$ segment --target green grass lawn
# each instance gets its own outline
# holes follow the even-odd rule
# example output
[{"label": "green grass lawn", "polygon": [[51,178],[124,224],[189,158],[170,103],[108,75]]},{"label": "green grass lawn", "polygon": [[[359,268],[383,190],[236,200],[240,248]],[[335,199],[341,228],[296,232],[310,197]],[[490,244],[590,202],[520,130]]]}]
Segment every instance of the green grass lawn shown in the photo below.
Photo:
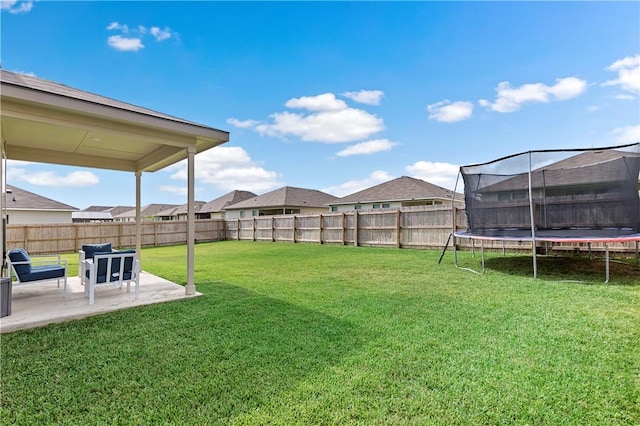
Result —
[{"label": "green grass lawn", "polygon": [[[531,279],[531,257],[489,254],[484,276],[455,268],[450,252],[438,266],[440,252],[302,244],[234,242],[230,241],[196,245],[196,286],[204,297],[138,308],[1,336],[2,395],[0,424],[130,424],[427,425],[431,424],[640,425],[640,272],[632,262],[612,264],[612,283],[604,285],[604,262],[585,258],[539,258],[539,280]],[[143,269],[184,285],[186,247],[166,247],[143,250]],[[480,258],[459,252],[461,265],[479,268]]]}]

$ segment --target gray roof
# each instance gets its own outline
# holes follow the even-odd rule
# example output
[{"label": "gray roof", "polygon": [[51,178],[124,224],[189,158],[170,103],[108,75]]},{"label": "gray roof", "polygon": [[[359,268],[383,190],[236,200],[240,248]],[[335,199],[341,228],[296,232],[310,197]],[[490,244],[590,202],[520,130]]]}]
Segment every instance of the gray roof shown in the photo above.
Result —
[{"label": "gray roof", "polygon": [[224,195],[205,204],[200,210],[201,213],[215,213],[223,211],[227,206],[258,196],[255,193],[247,191],[235,190]]},{"label": "gray roof", "polygon": [[6,206],[8,210],[14,209],[37,210],[75,211],[80,210],[71,206],[31,192],[22,189],[8,184],[7,183],[6,188],[9,193],[7,193],[6,201]]},{"label": "gray roof", "polygon": [[337,197],[317,190],[300,188],[286,186],[264,194],[227,206],[225,210],[264,208],[295,207],[315,207],[326,208],[327,205],[337,199]]},{"label": "gray roof", "polygon": [[[188,203],[184,203],[186,204],[171,207],[171,208],[161,211],[155,214],[155,216],[175,216],[181,214],[188,214]],[[200,213],[202,206],[206,203],[203,201],[194,201],[194,213]]]},{"label": "gray roof", "polygon": [[72,98],[97,104],[164,119],[197,126],[206,127],[201,124],[189,121],[173,116],[103,96],[84,91],[55,82],[36,77],[0,69],[0,80],[5,84],[9,84],[49,93],[56,95]]},{"label": "gray roof", "polygon": [[126,212],[130,211],[135,209],[135,206],[90,206],[81,210],[81,211],[86,212],[107,212],[114,216]]},{"label": "gray roof", "polygon": [[[589,150],[541,167],[531,171],[532,185],[533,189],[548,186],[563,186],[590,185],[612,181],[617,181],[620,177],[620,171],[633,170],[629,168],[632,161],[639,161],[640,153],[611,149]],[[529,186],[528,171],[517,176],[480,188],[482,192],[492,192],[526,190]]]},{"label": "gray roof", "polygon": [[[406,176],[397,178],[335,200],[331,205],[368,203],[377,202],[405,201],[416,200],[445,199],[451,200],[454,192],[445,188],[430,183],[423,180]],[[464,195],[457,193],[456,198],[462,199]]]},{"label": "gray roof", "polygon": [[[141,207],[141,217],[149,217],[157,215],[157,213],[167,210],[173,207],[178,207],[178,205],[170,204],[151,204]],[[135,207],[133,209],[114,216],[114,218],[118,218],[135,217],[136,213]]]}]

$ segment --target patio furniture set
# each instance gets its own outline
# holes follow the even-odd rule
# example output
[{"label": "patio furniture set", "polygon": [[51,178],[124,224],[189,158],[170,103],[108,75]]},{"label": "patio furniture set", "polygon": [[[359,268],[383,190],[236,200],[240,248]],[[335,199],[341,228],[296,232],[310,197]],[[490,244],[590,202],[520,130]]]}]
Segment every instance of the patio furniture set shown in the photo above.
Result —
[{"label": "patio furniture set", "polygon": [[[79,253],[78,274],[84,289],[84,294],[89,300],[90,305],[94,305],[95,293],[95,288],[101,286],[111,286],[121,289],[125,282],[128,293],[132,282],[134,283],[135,300],[139,298],[139,284],[140,264],[136,256],[135,250],[113,250],[111,243],[100,244],[83,245]],[[37,283],[56,280],[59,288],[61,280],[63,284],[63,297],[66,296],[67,282],[67,262],[58,255],[32,256],[24,248],[15,248],[7,252],[6,259],[10,276],[14,277],[16,284],[24,284]]]}]

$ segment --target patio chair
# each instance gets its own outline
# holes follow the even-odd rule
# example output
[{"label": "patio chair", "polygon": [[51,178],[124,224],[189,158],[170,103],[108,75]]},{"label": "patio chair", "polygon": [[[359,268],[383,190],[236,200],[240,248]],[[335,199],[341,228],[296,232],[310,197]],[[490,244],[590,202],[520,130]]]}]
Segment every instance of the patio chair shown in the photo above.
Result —
[{"label": "patio chair", "polygon": [[6,257],[9,270],[16,278],[16,284],[34,283],[46,281],[56,280],[60,288],[60,280],[64,281],[63,296],[66,296],[67,278],[67,260],[61,259],[60,255],[42,255],[30,256],[26,250],[22,248],[14,248],[8,252]]},{"label": "patio chair", "polygon": [[93,259],[84,259],[84,267],[85,295],[89,297],[89,304],[94,305],[95,286],[110,285],[118,288],[122,288],[122,283],[127,282],[127,293],[130,289],[131,282],[135,283],[135,299],[139,299],[139,281],[140,265],[137,259],[135,250],[128,250],[116,252],[100,252],[94,253]]},{"label": "patio chair", "polygon": [[85,278],[84,260],[88,259],[93,259],[95,253],[101,253],[116,252],[112,248],[112,243],[103,243],[101,244],[92,244],[82,245],[81,250],[79,250],[78,275],[81,279],[81,284],[84,284]]}]

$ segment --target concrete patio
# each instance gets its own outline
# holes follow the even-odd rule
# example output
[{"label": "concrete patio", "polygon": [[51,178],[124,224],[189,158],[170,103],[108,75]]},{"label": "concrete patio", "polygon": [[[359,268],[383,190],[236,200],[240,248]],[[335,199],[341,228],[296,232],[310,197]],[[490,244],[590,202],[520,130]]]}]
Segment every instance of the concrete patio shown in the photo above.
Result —
[{"label": "concrete patio", "polygon": [[110,286],[96,287],[94,306],[89,304],[89,300],[84,294],[84,288],[81,284],[79,277],[68,277],[66,297],[63,297],[63,289],[62,285],[58,288],[55,281],[32,284],[13,285],[11,308],[11,315],[4,317],[0,319],[0,333],[6,333],[38,327],[54,323],[59,323],[137,306],[187,299],[200,296],[198,292],[194,295],[185,295],[185,287],[143,271],[140,275],[139,298],[134,300],[134,285],[128,293],[124,284],[122,290]]}]

